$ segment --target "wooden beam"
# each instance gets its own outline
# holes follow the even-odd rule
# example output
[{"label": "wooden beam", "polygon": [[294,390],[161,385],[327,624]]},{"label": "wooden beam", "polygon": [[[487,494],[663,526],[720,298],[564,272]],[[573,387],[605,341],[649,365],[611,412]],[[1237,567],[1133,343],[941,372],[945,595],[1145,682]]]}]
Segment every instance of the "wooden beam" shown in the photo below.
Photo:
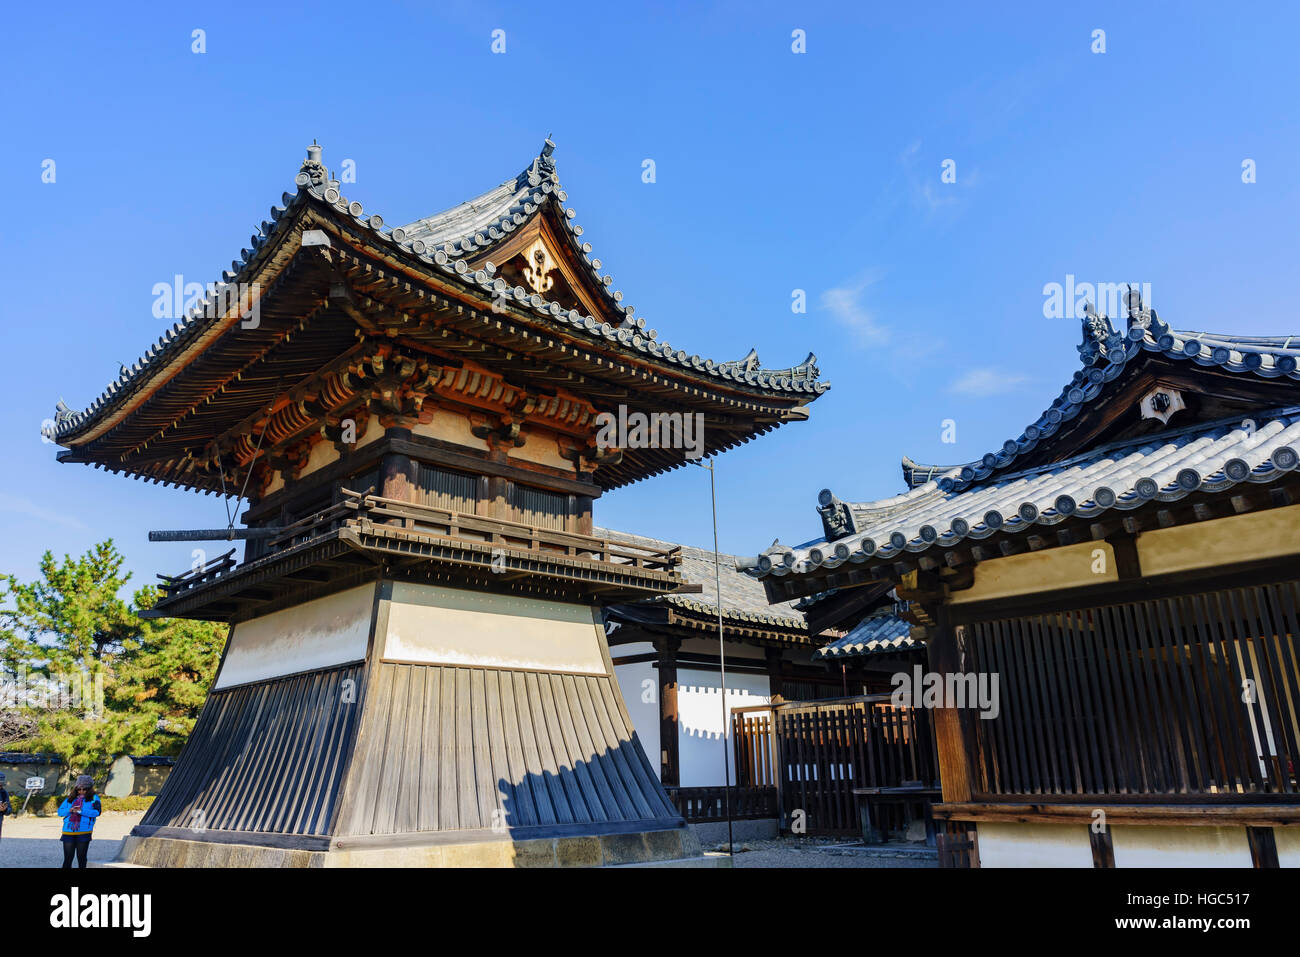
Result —
[{"label": "wooden beam", "polygon": [[1188,826],[1242,826],[1268,828],[1280,826],[1300,827],[1300,804],[1278,805],[1218,804],[1210,805],[1182,805],[1110,804],[1091,801],[1083,804],[974,802],[951,802],[945,797],[944,802],[933,806],[932,811],[935,821],[966,821],[1008,823],[1092,823],[1096,808],[1104,809],[1108,824]]}]

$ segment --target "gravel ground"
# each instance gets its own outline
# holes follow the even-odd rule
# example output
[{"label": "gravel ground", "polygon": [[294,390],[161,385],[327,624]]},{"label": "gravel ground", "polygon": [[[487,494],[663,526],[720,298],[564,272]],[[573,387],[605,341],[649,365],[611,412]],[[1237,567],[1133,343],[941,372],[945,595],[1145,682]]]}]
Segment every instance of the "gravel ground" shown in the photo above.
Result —
[{"label": "gravel ground", "polygon": [[[17,818],[6,816],[0,836],[0,868],[29,867],[60,867],[62,863],[62,847],[60,839],[62,819],[56,816],[46,817],[25,816]],[[88,865],[92,867],[114,860],[119,850],[121,841],[142,818],[144,812],[104,812],[96,824],[88,855]]]},{"label": "gravel ground", "polygon": [[[864,845],[831,838],[788,837],[761,841],[737,842],[734,848],[733,867],[742,868],[937,868],[937,854],[934,849],[916,845],[893,847],[889,845],[868,847]],[[726,852],[726,843],[707,849]]]},{"label": "gravel ground", "polygon": [[[895,848],[887,845],[868,848],[839,839],[802,837],[788,837],[779,839],[736,842],[732,866],[742,868],[937,868],[935,851],[914,845]],[[61,819],[56,817],[6,817],[0,839],[0,868],[29,867],[60,867],[62,862],[62,849],[59,839]],[[105,812],[97,823],[89,854],[89,866],[103,865],[116,857],[122,839],[143,816],[143,812]],[[706,847],[710,851],[726,851],[726,844]]]}]

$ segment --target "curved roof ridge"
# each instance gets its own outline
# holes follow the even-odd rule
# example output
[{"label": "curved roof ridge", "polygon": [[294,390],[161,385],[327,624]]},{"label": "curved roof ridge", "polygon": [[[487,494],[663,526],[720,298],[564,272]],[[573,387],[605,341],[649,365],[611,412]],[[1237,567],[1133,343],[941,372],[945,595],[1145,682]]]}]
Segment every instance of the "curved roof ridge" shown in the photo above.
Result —
[{"label": "curved roof ridge", "polygon": [[457,241],[496,221],[513,206],[513,201],[517,191],[516,180],[511,179],[479,195],[447,209],[399,227],[411,239],[422,239],[429,243],[439,243],[450,240]]},{"label": "curved roof ridge", "polygon": [[1293,355],[1300,355],[1300,335],[1260,336],[1241,336],[1230,334],[1185,330],[1175,330],[1174,334],[1185,339],[1195,339],[1206,344],[1221,344],[1245,353],[1266,353]]},{"label": "curved roof ridge", "polygon": [[[446,274],[454,274],[464,283],[480,287],[484,295],[513,297],[514,304],[560,326],[630,348],[660,360],[726,380],[769,391],[807,393],[815,397],[830,389],[830,382],[822,381],[812,353],[801,366],[778,370],[761,369],[754,351],[742,361],[722,362],[676,350],[653,330],[645,330],[645,319],[631,320],[632,308],[621,306],[621,292],[608,293],[609,276],[601,277],[601,285],[626,318],[618,328],[516,286],[511,290],[490,263],[472,272],[463,257],[474,250],[465,245],[464,238],[454,245],[445,242],[436,248],[418,237],[407,237],[404,227],[388,228],[378,213],[363,217],[364,206],[341,195],[339,183],[322,162],[323,147],[313,141],[295,179],[297,193],[282,193],[282,205],[272,206],[270,214],[218,283],[210,284],[207,296],[188,310],[130,367],[123,365],[120,374],[83,410],[75,411],[59,400],[52,426],[42,427],[42,435],[61,445],[120,404],[153,374],[156,366],[193,345],[227,314],[220,304],[228,300],[228,290],[265,258],[263,253],[289,212],[311,198],[350,216],[355,227]],[[548,139],[543,149],[521,176],[536,181],[541,196],[561,203],[568,198],[557,182],[551,187],[544,177],[555,170],[549,156],[555,145]],[[590,243],[577,244],[583,229],[572,222],[572,209],[563,211],[570,238],[585,258],[589,258]],[[524,214],[517,211],[501,219],[499,228],[507,233],[516,229],[515,216]],[[594,273],[600,271],[599,259],[588,262]],[[530,197],[521,208],[540,205]]]},{"label": "curved roof ridge", "polygon": [[960,468],[960,473],[939,479],[940,487],[947,491],[965,489],[995,474],[1005,473],[1011,464],[1076,417],[1140,352],[1159,352],[1171,359],[1193,361],[1200,366],[1216,366],[1233,373],[1257,375],[1266,378],[1289,377],[1300,381],[1300,336],[1246,337],[1175,330],[1159,318],[1155,310],[1144,305],[1136,290],[1130,290],[1127,299],[1129,314],[1127,331],[1122,335],[1107,316],[1098,314],[1086,303],[1082,343],[1077,347],[1083,363],[1055,401],[1016,438],[1010,439],[999,448]]},{"label": "curved roof ridge", "polygon": [[[540,214],[548,204],[560,205],[569,199],[559,180],[553,155],[556,145],[548,136],[541,151],[521,173],[497,187],[459,205],[396,229],[402,239],[417,240],[440,248],[449,258],[460,259],[481,255]],[[620,325],[645,330],[646,320],[632,320],[634,307],[622,305],[623,293],[612,288],[613,277],[601,273],[602,261],[591,257],[591,243],[579,241],[585,230],[576,221],[576,212],[571,207],[560,209],[558,216],[565,226],[565,233],[578,257],[585,262],[591,280],[608,306],[623,317]],[[657,338],[657,331],[649,330],[649,338]]]}]

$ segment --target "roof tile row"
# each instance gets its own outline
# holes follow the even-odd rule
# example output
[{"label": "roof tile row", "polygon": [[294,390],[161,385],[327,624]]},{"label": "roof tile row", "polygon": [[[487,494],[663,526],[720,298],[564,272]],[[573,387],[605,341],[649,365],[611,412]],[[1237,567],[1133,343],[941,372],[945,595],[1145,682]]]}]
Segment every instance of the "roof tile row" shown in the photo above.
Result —
[{"label": "roof tile row", "polygon": [[857,514],[866,521],[854,533],[832,540],[822,539],[794,549],[774,544],[752,563],[759,575],[801,573],[816,568],[924,552],[933,547],[949,548],[966,539],[984,539],[998,532],[1020,533],[1057,524],[1072,516],[1094,517],[1111,510],[1128,511],[1153,502],[1175,502],[1197,492],[1220,493],[1242,483],[1271,483],[1295,470],[1300,461],[1300,406],[1262,413],[1252,420],[1236,418],[1111,444],[1069,459],[1007,475],[977,487],[945,480],[933,481],[885,501],[886,507],[873,510],[874,503],[866,503]]}]

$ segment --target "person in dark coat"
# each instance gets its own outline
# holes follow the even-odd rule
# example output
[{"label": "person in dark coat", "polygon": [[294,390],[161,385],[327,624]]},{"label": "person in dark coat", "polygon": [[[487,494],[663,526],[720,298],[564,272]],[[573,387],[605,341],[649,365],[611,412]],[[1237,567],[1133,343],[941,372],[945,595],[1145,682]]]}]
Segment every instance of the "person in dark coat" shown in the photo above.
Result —
[{"label": "person in dark coat", "polygon": [[10,798],[5,786],[7,778],[4,774],[0,772],[0,836],[2,836],[4,818],[12,812]]},{"label": "person in dark coat", "polygon": [[71,869],[74,853],[80,868],[85,868],[94,825],[102,809],[100,799],[94,792],[92,777],[84,774],[77,777],[71,795],[62,802],[58,813],[64,820],[61,838],[64,857],[62,868]]}]

